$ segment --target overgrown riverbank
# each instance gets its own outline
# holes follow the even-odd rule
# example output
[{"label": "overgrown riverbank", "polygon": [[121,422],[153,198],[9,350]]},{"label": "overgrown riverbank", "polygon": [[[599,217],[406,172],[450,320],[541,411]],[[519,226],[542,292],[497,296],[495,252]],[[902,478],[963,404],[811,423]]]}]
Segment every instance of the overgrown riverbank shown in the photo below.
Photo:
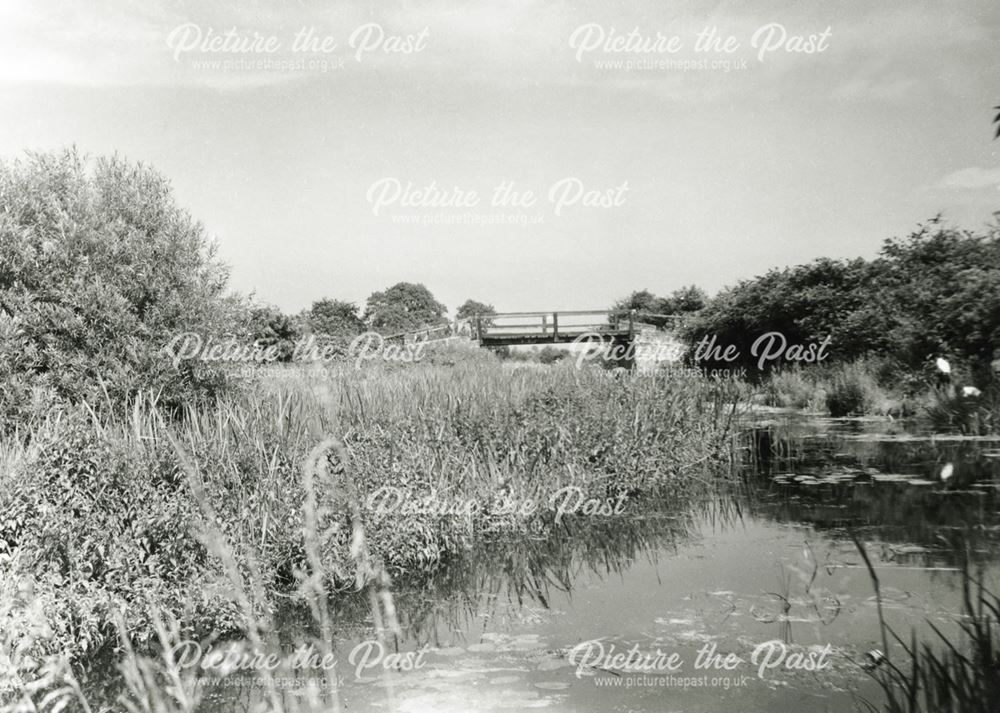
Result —
[{"label": "overgrown riverbank", "polygon": [[[651,489],[668,484],[678,499],[701,484],[719,461],[728,459],[736,396],[729,385],[678,376],[660,379],[616,380],[599,371],[507,369],[490,358],[452,366],[418,365],[405,369],[344,370],[330,378],[300,377],[260,381],[212,407],[188,409],[180,423],[169,423],[150,400],[140,400],[114,417],[98,417],[84,407],[51,413],[26,443],[4,445],[2,580],[11,596],[3,613],[5,654],[29,681],[46,653],[68,652],[77,662],[122,646],[118,631],[129,631],[132,645],[148,648],[156,639],[154,611],[169,613],[197,635],[246,630],[247,619],[301,594],[302,572],[312,571],[330,592],[358,584],[359,524],[370,556],[368,575],[410,575],[432,571],[476,541],[506,533],[543,533],[564,518],[611,517]],[[304,465],[311,450],[330,433],[342,438],[344,451],[327,450],[313,474]],[[249,612],[232,587],[234,573],[251,589],[263,587]],[[320,572],[307,556],[310,537],[320,557]]]},{"label": "overgrown riverbank", "polygon": [[936,430],[982,435],[1000,431],[1000,391],[995,383],[979,388],[972,385],[971,378],[958,374],[918,373],[908,371],[889,361],[868,359],[833,365],[788,369],[772,372],[763,379],[758,391],[758,400],[765,405],[801,409],[816,413],[828,413],[833,417],[856,416],[879,416],[924,419]]}]

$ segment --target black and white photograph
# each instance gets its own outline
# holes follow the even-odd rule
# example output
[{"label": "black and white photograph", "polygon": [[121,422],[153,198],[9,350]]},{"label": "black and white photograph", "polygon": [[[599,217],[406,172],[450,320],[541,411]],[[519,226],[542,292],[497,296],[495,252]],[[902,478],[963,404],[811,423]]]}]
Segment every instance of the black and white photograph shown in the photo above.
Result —
[{"label": "black and white photograph", "polygon": [[993,0],[632,0],[0,0],[0,713],[1000,713],[1000,6]]}]

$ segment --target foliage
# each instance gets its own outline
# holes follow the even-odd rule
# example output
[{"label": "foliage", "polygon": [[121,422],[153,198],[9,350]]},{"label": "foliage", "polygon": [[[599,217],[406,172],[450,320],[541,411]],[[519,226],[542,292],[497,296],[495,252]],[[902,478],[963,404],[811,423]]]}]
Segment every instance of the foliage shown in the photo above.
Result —
[{"label": "foliage", "polygon": [[26,160],[0,163],[0,336],[0,419],[24,418],[58,399],[120,404],[137,391],[150,387],[160,391],[163,404],[175,404],[220,390],[224,384],[220,374],[207,369],[195,370],[185,363],[176,366],[160,351],[178,332],[220,333],[232,322],[237,305],[223,296],[228,275],[202,229],[174,200],[168,181],[150,168],[116,157],[88,160],[73,150],[55,154],[29,154]]},{"label": "foliage", "polygon": [[647,289],[643,289],[632,293],[628,296],[617,302],[612,306],[612,310],[619,311],[629,311],[633,310],[641,312],[657,313],[668,308],[669,305],[662,299],[658,297]]},{"label": "foliage", "polygon": [[669,298],[669,309],[670,313],[679,314],[685,314],[699,311],[704,308],[708,300],[707,294],[700,288],[694,285],[690,285],[674,291]]},{"label": "foliage", "polygon": [[[494,320],[487,316],[498,314],[492,305],[469,299],[458,308],[456,315],[457,320],[469,320],[468,325],[460,327],[463,331],[467,330],[470,336],[476,336],[476,331],[479,326],[486,327],[492,326]],[[493,352],[505,357],[509,354],[509,349],[494,347]]]},{"label": "foliage", "polygon": [[253,305],[248,308],[247,328],[249,340],[265,349],[273,347],[277,350],[277,362],[288,362],[292,360],[296,344],[301,336],[301,330],[295,319],[283,313],[276,307],[268,305]]},{"label": "foliage", "polygon": [[472,299],[468,299],[457,309],[456,316],[459,319],[465,319],[472,318],[478,315],[493,315],[497,313],[493,305],[480,302]]},{"label": "foliage", "polygon": [[547,345],[538,351],[537,356],[538,361],[542,364],[548,365],[556,363],[568,357],[569,353],[565,349],[561,349],[550,345]]},{"label": "foliage", "polygon": [[879,386],[863,362],[854,363],[834,366],[825,396],[826,406],[831,416],[835,417],[867,415],[880,410],[885,398]]},{"label": "foliage", "polygon": [[444,318],[447,308],[435,300],[431,292],[422,284],[400,282],[383,291],[372,293],[367,300],[364,320],[370,328],[381,333],[401,332],[444,323]]},{"label": "foliage", "polygon": [[926,412],[933,427],[937,430],[956,431],[971,435],[986,435],[1000,432],[1000,388],[994,386],[986,391],[977,395],[967,395],[952,388],[935,388],[930,392]]},{"label": "foliage", "polygon": [[[684,335],[692,345],[707,335],[714,335],[719,345],[734,345],[740,354],[737,364],[756,368],[757,356],[753,352],[753,343],[766,332],[781,332],[789,345],[817,343],[830,336],[830,362],[845,362],[867,356],[894,357],[905,370],[921,371],[939,355],[969,363],[979,381],[988,378],[989,365],[1000,342],[1000,235],[995,228],[982,235],[946,228],[936,219],[903,240],[887,240],[876,260],[833,260],[825,257],[808,264],[769,272],[723,291],[684,326]],[[703,366],[735,366],[715,362]]]},{"label": "foliage", "polygon": [[761,386],[761,396],[765,405],[786,408],[805,409],[811,411],[820,411],[826,409],[826,393],[817,383],[816,379],[802,369],[793,368],[772,372],[769,377]]},{"label": "foliage", "polygon": [[683,315],[699,311],[704,307],[708,299],[704,291],[699,287],[692,285],[677,289],[669,297],[658,297],[647,289],[634,292],[627,297],[617,302],[612,306],[612,311],[625,312],[635,311],[641,321],[661,327],[672,323],[671,317],[677,315]]},{"label": "foliage", "polygon": [[[1000,708],[1000,598],[987,588],[982,572],[973,573],[967,554],[961,568],[962,606],[958,635],[948,636],[936,623],[928,622],[936,637],[921,642],[914,631],[907,642],[883,620],[883,603],[880,579],[863,544],[855,537],[854,542],[866,565],[875,591],[882,647],[868,669],[886,697],[880,709],[888,713],[992,713]],[[958,551],[968,552],[967,537],[958,536]],[[873,713],[880,708],[863,699],[864,709]]]},{"label": "foliage", "polygon": [[325,298],[314,302],[304,316],[306,324],[312,333],[319,335],[335,337],[353,337],[362,333],[365,329],[365,324],[359,314],[359,309],[355,304],[344,301]]},{"label": "foliage", "polygon": [[[225,560],[205,536],[209,529],[223,534],[239,573],[260,578],[264,610],[298,594],[296,572],[307,566],[307,543],[303,538],[307,485],[295,475],[314,444],[316,431],[335,427],[345,433],[353,464],[351,485],[363,500],[385,485],[403,488],[418,497],[436,493],[488,503],[501,491],[518,498],[543,497],[568,484],[605,498],[613,474],[615,487],[641,493],[669,481],[676,490],[686,486],[682,465],[725,458],[731,397],[707,382],[691,377],[614,381],[598,370],[508,370],[483,350],[468,350],[483,358],[395,369],[345,370],[317,381],[303,368],[299,381],[259,382],[251,394],[232,394],[211,406],[190,405],[180,421],[168,422],[151,400],[138,401],[126,416],[108,417],[78,409],[46,422],[32,438],[36,449],[16,460],[16,472],[0,474],[0,536],[8,547],[0,575],[33,580],[50,603],[44,613],[52,634],[39,644],[43,651],[68,651],[80,659],[116,642],[115,612],[120,612],[134,642],[145,646],[155,642],[154,607],[179,617],[184,627],[201,635],[240,627],[239,605],[226,582]],[[551,511],[455,515],[432,512],[403,516],[366,507],[364,517],[372,556],[396,576],[428,573],[475,541],[496,533],[551,527]],[[352,586],[351,523],[341,492],[323,487],[317,492],[323,566],[332,587]]]}]

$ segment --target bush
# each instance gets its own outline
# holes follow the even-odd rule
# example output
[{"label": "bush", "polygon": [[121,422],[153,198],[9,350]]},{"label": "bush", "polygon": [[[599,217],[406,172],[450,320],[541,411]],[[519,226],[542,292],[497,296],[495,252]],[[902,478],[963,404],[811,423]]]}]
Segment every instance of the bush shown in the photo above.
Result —
[{"label": "bush", "polygon": [[55,400],[121,404],[137,392],[149,388],[161,393],[162,404],[176,404],[224,389],[225,380],[218,371],[183,363],[175,366],[161,350],[179,332],[222,333],[232,321],[236,303],[223,297],[228,275],[200,225],[175,203],[168,181],[151,169],[116,157],[89,161],[72,150],[56,154],[30,154],[25,161],[0,163],[0,336],[0,427],[40,411]]},{"label": "bush", "polygon": [[[832,260],[826,257],[804,265],[769,272],[724,290],[681,326],[687,343],[696,344],[704,337],[714,337],[717,345],[737,347],[740,357],[735,363],[704,363],[699,366],[711,367],[755,366],[756,360],[751,352],[753,343],[764,333],[781,332],[789,345],[818,343],[828,336],[831,340],[827,363],[841,363],[874,357],[895,358],[910,371],[921,371],[929,356],[948,354],[985,377],[1000,341],[1000,233],[995,226],[979,235],[946,227],[935,219],[905,239],[886,241],[877,259]],[[765,366],[781,366],[778,361]]]},{"label": "bush", "polygon": [[926,401],[926,413],[934,430],[955,431],[971,435],[986,435],[1000,431],[1000,390],[994,388],[975,396],[965,395],[952,388],[938,388],[931,391]]},{"label": "bush", "polygon": [[850,364],[834,367],[830,370],[829,387],[826,396],[826,406],[831,416],[836,417],[865,415],[884,410],[887,400],[874,377],[866,367],[865,362],[855,362]]},{"label": "bush", "polygon": [[817,372],[800,369],[787,369],[772,373],[763,385],[761,391],[765,405],[787,408],[807,409],[811,411],[820,411],[826,408],[826,392],[817,382]]},{"label": "bush", "polygon": [[144,614],[150,598],[177,603],[189,582],[198,580],[205,570],[206,551],[193,534],[196,513],[176,465],[161,448],[142,452],[122,439],[110,437],[83,410],[70,413],[37,438],[38,453],[31,461],[22,464],[18,477],[8,479],[0,497],[0,509],[6,514],[0,526],[0,539],[21,557],[24,568],[17,574],[28,576],[43,589],[61,589],[74,592],[73,597],[58,597],[48,611],[57,647],[76,655],[91,654],[112,636],[114,612],[121,612],[136,641],[148,643],[153,633]]},{"label": "bush", "polygon": [[547,345],[537,353],[537,358],[539,363],[547,365],[554,364],[566,358],[569,354],[565,349],[561,349],[550,345]]}]

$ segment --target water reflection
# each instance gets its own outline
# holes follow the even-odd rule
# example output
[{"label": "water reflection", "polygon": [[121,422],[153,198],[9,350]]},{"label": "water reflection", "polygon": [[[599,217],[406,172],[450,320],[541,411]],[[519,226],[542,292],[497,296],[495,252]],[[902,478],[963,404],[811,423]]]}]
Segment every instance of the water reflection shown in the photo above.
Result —
[{"label": "water reflection", "polygon": [[805,524],[836,539],[845,537],[848,529],[878,543],[877,552],[882,561],[906,562],[925,567],[958,566],[969,553],[974,561],[996,562],[1000,532],[1000,460],[995,455],[999,439],[959,439],[947,436],[879,431],[880,424],[791,419],[755,428],[749,435],[746,456],[746,474],[753,488],[751,501],[755,515],[783,523]]},{"label": "water reflection", "polygon": [[[826,645],[833,651],[834,667],[821,673],[774,671],[762,678],[746,667],[747,684],[668,690],[673,705],[684,710],[717,711],[730,705],[744,711],[856,710],[857,695],[878,702],[878,693],[861,667],[868,652],[879,644],[876,606],[869,576],[851,538],[862,540],[881,577],[886,619],[903,635],[913,626],[926,633],[928,620],[943,631],[953,630],[961,608],[958,569],[968,560],[995,581],[1000,523],[998,441],[952,439],[905,431],[897,424],[789,418],[749,426],[738,474],[721,474],[712,492],[699,497],[668,491],[637,501],[626,517],[571,518],[524,535],[485,542],[454,559],[431,580],[394,583],[402,635],[387,642],[391,652],[427,651],[428,666],[420,671],[358,676],[349,664],[339,669],[344,705],[351,710],[437,711],[518,710],[543,706],[556,711],[663,710],[663,687],[598,685],[622,674],[596,668],[579,677],[568,655],[580,641],[596,640],[617,650],[676,651],[690,665],[704,648],[745,658],[759,644],[776,638],[795,653]],[[373,636],[367,600],[350,596],[339,601],[335,620],[338,658],[346,663],[353,646]],[[217,691],[204,709],[220,711],[250,710],[259,700],[252,689]],[[316,634],[301,611],[289,608],[279,614],[278,627],[287,646]]]}]

